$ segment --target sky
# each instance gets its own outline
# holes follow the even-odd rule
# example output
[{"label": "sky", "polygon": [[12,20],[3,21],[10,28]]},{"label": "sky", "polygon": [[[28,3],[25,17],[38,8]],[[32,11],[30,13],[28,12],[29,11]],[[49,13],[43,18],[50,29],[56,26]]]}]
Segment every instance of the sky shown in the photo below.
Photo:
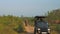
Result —
[{"label": "sky", "polygon": [[39,15],[37,16],[46,15],[44,14],[51,10],[58,9],[60,8],[60,0],[0,0],[0,15],[8,15],[21,16],[21,15],[26,16],[36,16]]}]

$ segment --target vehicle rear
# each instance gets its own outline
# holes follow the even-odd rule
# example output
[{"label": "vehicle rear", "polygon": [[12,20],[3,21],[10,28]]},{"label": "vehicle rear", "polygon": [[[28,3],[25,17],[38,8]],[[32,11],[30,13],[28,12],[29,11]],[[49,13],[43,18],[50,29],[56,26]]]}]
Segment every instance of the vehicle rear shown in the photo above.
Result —
[{"label": "vehicle rear", "polygon": [[40,25],[38,22],[37,25],[38,23],[37,28],[38,34],[40,30],[40,33],[44,32],[48,33],[48,24],[44,22],[40,22]]},{"label": "vehicle rear", "polygon": [[37,33],[40,34],[50,34],[50,30],[48,22],[47,22],[41,19],[43,19],[46,17],[42,16],[37,16],[36,18],[40,19],[41,20],[36,21],[36,25]]}]

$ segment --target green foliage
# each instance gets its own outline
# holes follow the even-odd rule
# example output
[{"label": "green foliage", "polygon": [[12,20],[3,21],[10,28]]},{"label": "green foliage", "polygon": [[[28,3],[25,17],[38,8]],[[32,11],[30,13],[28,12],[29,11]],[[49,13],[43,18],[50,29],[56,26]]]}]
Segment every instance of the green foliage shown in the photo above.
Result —
[{"label": "green foliage", "polygon": [[29,23],[31,26],[34,26],[34,18],[32,17],[28,17]]},{"label": "green foliage", "polygon": [[60,24],[57,24],[55,30],[56,28],[56,31],[60,32]]},{"label": "green foliage", "polygon": [[48,13],[48,19],[51,20],[58,20],[56,19],[60,20],[60,9],[55,9],[57,10],[53,10],[49,12]]},{"label": "green foliage", "polygon": [[21,24],[17,24],[19,25],[15,27],[14,30],[19,33],[25,32],[24,31],[24,27],[22,23]]},{"label": "green foliage", "polygon": [[17,25],[17,29],[21,29],[19,30],[24,31],[24,26],[22,25],[23,23],[22,22],[22,18],[20,17],[8,15],[8,16],[3,15],[5,16],[0,16],[0,34],[19,34],[15,31],[14,30],[14,29]]},{"label": "green foliage", "polygon": [[[46,19],[51,20],[60,20],[60,9],[55,9],[57,10],[53,10],[49,12],[48,13],[48,18]],[[60,32],[60,24],[56,24],[54,23],[50,26],[53,26],[51,28],[58,32]],[[50,23],[51,23],[51,22],[50,21]]]}]

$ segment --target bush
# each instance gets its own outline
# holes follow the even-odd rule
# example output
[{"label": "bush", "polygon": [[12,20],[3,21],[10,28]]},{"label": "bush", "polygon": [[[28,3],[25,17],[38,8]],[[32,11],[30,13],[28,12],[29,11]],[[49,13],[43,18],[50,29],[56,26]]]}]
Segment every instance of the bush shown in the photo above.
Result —
[{"label": "bush", "polygon": [[60,24],[57,24],[55,30],[59,32],[60,32]]},{"label": "bush", "polygon": [[16,28],[14,28],[15,31],[19,33],[20,33],[24,32],[24,28],[23,24],[19,24]]},{"label": "bush", "polygon": [[[24,31],[24,27],[22,23],[22,18],[17,16],[10,16],[9,14],[8,16],[0,16],[0,34],[19,34],[17,32],[23,32]],[[16,26],[17,26],[17,27]],[[15,27],[16,27],[16,28]]]}]

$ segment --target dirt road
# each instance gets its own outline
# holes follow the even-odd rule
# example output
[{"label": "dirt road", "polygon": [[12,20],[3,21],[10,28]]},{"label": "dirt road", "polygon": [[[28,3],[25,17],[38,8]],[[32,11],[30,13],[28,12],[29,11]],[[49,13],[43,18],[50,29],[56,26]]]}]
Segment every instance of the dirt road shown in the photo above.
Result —
[{"label": "dirt road", "polygon": [[34,30],[34,27],[30,26],[26,26],[25,29],[27,33],[28,34],[33,34]]}]

